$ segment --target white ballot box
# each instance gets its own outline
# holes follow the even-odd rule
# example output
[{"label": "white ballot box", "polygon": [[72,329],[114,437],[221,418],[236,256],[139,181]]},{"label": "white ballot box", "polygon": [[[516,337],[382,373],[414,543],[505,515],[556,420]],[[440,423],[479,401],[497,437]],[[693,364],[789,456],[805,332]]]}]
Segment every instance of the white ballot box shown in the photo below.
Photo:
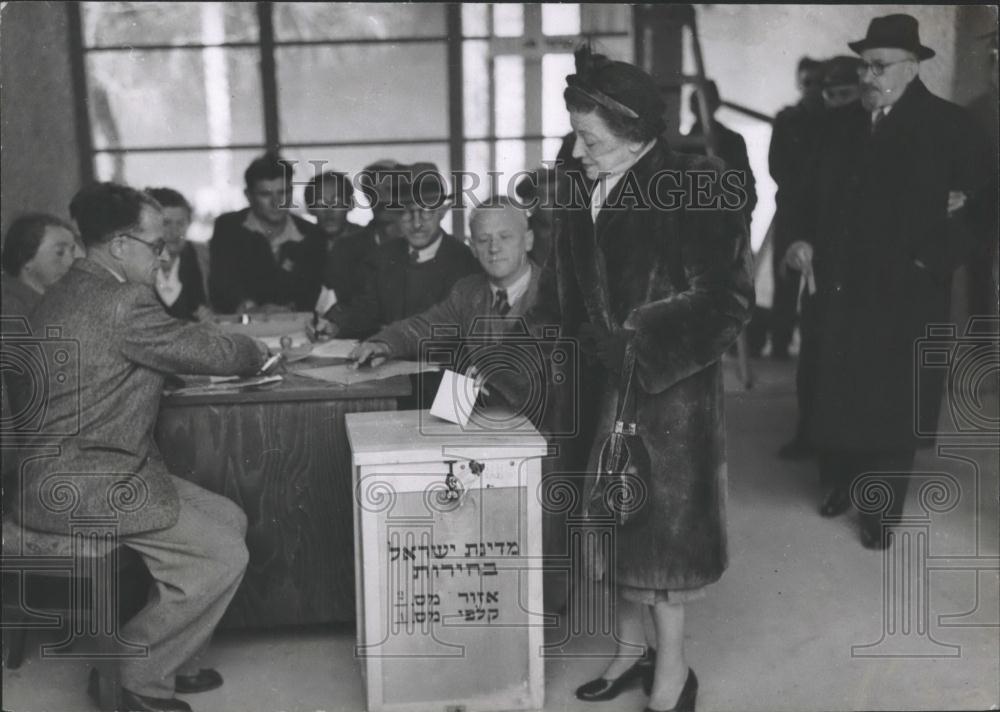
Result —
[{"label": "white ballot box", "polygon": [[424,410],[347,414],[346,425],[352,455],[354,478],[355,567],[357,579],[357,655],[363,666],[368,711],[463,712],[541,709],[544,703],[541,509],[540,504],[541,459],[547,452],[546,442],[526,420],[514,426],[511,417],[497,410],[480,413],[465,427],[439,420]]}]

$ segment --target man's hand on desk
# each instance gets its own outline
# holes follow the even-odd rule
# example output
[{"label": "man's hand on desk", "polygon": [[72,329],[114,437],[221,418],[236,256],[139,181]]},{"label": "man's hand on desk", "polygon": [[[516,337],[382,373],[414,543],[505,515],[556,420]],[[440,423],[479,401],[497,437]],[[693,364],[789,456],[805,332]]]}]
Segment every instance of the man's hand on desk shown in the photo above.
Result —
[{"label": "man's hand on desk", "polygon": [[262,340],[258,339],[253,339],[254,342],[263,360],[265,360],[271,355],[270,348]]},{"label": "man's hand on desk", "polygon": [[318,318],[306,326],[306,334],[310,341],[325,341],[335,338],[339,332],[339,326],[336,324],[324,318]]},{"label": "man's hand on desk", "polygon": [[353,361],[352,367],[356,369],[362,366],[367,366],[376,367],[382,364],[389,358],[390,352],[389,346],[383,342],[371,341],[361,343],[352,350],[347,357]]},{"label": "man's hand on desk", "polygon": [[206,305],[200,305],[196,310],[194,314],[195,320],[201,322],[211,322],[216,314]]}]

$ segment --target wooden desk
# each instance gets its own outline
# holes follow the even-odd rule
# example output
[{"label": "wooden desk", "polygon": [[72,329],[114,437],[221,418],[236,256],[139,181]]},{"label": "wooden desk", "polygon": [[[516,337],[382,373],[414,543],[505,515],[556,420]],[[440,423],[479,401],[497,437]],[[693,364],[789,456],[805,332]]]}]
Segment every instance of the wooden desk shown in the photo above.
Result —
[{"label": "wooden desk", "polygon": [[344,422],[346,413],[396,410],[396,398],[410,394],[410,382],[405,376],[344,387],[289,373],[284,382],[269,390],[205,395],[179,394],[163,398],[156,439],[171,471],[239,504],[247,514],[250,561],[247,574],[221,625],[229,628],[353,621],[355,614],[352,469]]}]

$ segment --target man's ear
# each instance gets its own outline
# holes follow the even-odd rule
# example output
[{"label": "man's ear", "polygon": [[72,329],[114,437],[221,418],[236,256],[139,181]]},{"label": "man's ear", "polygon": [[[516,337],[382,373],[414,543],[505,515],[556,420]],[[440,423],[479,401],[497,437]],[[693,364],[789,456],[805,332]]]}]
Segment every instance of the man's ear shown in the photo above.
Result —
[{"label": "man's ear", "polygon": [[525,231],[525,251],[529,252],[533,249],[534,241],[534,236],[533,232],[530,228]]},{"label": "man's ear", "polygon": [[123,238],[119,236],[114,236],[108,242],[107,254],[116,260],[120,260],[124,259],[125,242],[128,238]]},{"label": "man's ear", "polygon": [[248,202],[252,204],[251,190],[249,188],[245,188],[243,192]]}]

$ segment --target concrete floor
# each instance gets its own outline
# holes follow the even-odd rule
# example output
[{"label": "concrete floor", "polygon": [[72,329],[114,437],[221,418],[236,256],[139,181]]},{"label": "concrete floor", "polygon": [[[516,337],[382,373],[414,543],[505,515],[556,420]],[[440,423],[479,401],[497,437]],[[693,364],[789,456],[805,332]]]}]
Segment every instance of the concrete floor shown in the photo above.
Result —
[{"label": "concrete floor", "polygon": [[[951,475],[958,488],[956,505],[931,517],[928,532],[928,579],[926,624],[899,636],[883,636],[883,553],[864,550],[858,542],[855,519],[849,515],[828,521],[815,512],[819,494],[813,463],[781,462],[773,454],[792,431],[795,415],[792,379],[794,363],[754,362],[757,386],[746,394],[731,388],[728,396],[730,497],[728,506],[731,566],[706,599],[687,607],[686,650],[701,682],[697,709],[753,711],[999,709],[1000,587],[998,580],[998,464],[996,443],[977,449],[968,444],[918,457],[918,471]],[[364,709],[363,684],[353,654],[353,629],[220,632],[207,660],[227,678],[222,689],[187,698],[198,712],[358,712]],[[85,694],[86,663],[44,661],[31,650],[19,671],[4,671],[3,708],[14,712],[91,710]],[[568,654],[587,657],[547,659],[545,710],[640,711],[647,700],[635,689],[606,704],[576,702],[572,690],[601,672],[614,645],[609,638],[577,637],[565,648]],[[881,641],[883,646],[867,658],[851,648]],[[908,501],[907,513],[921,512],[915,485]],[[29,647],[42,642],[42,635],[33,635]],[[559,640],[560,630],[551,630],[548,639]]]}]

